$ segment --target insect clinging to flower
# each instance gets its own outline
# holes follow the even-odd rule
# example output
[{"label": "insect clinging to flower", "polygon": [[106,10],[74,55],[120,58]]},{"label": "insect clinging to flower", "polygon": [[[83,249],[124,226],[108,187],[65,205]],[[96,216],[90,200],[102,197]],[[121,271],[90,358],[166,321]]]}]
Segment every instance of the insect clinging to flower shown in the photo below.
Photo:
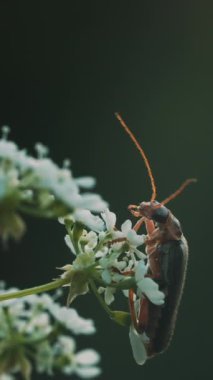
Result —
[{"label": "insect clinging to flower", "polygon": [[115,115],[138,149],[145,163],[151,183],[152,191],[152,195],[150,201],[146,202],[142,202],[138,205],[131,204],[128,208],[132,215],[139,218],[134,227],[134,231],[138,231],[142,224],[145,224],[147,235],[145,243],[146,247],[147,261],[148,270],[146,276],[151,278],[158,284],[159,290],[163,292],[165,296],[164,304],[160,305],[153,304],[143,293],[139,301],[136,297],[134,288],[129,290],[129,304],[132,323],[130,331],[130,338],[133,350],[133,354],[138,364],[143,364],[146,360],[166,350],[171,340],[175,327],[177,315],[183,291],[186,274],[188,258],[188,244],[183,234],[181,226],[179,221],[165,205],[180,194],[189,184],[197,181],[194,178],[188,179],[171,195],[160,203],[156,201],[157,192],[155,182],[149,162],[144,151],[135,137],[123,119],[117,112]]}]

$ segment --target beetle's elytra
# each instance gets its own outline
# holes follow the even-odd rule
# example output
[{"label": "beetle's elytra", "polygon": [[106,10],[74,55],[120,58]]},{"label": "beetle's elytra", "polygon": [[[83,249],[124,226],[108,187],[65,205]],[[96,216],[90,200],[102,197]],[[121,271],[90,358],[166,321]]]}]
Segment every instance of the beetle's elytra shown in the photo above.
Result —
[{"label": "beetle's elytra", "polygon": [[[154,228],[148,235],[147,246],[146,250],[149,258],[149,273],[159,285],[159,289],[165,294],[165,304],[162,306],[157,306],[148,301],[147,305],[149,318],[145,326],[143,326],[143,321],[141,321],[142,325],[142,329],[150,339],[150,343],[147,346],[147,350],[148,358],[165,350],[168,346],[173,334],[178,310],[183,290],[186,273],[188,257],[188,246],[186,240],[183,235],[179,221],[174,216],[164,205],[155,210],[151,220],[154,224]],[[152,210],[152,205],[149,206]]]}]

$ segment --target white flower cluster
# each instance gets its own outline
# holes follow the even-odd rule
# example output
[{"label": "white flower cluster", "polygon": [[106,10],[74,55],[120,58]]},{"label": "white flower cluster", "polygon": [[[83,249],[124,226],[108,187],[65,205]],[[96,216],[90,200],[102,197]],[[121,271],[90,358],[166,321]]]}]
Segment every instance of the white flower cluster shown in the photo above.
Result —
[{"label": "white flower cluster", "polygon": [[[0,311],[0,380],[13,380],[13,374],[21,373],[24,379],[30,380],[33,368],[36,372],[51,375],[58,371],[66,375],[77,375],[81,378],[90,378],[98,376],[101,372],[98,366],[100,359],[99,353],[92,349],[86,349],[76,352],[76,342],[72,335],[85,334],[87,335],[95,333],[95,328],[92,320],[81,318],[74,309],[69,309],[62,307],[47,294],[40,295],[33,295],[21,299],[2,301]],[[14,291],[14,289],[10,289],[9,292]]]},{"label": "white flower cluster", "polygon": [[[69,303],[77,296],[88,292],[91,279],[98,285],[98,292],[104,294],[104,300],[106,305],[110,305],[115,299],[115,294],[119,289],[128,297],[128,289],[135,288],[135,308],[137,314],[138,303],[145,297],[152,303],[159,306],[163,305],[165,296],[159,289],[158,285],[149,275],[149,264],[147,261],[147,256],[138,248],[145,243],[146,235],[138,235],[133,228],[130,220],[125,221],[122,225],[120,231],[116,227],[116,215],[107,209],[99,216],[94,217],[88,212],[82,213],[80,218],[73,219],[73,216],[64,220],[68,233],[65,237],[65,242],[75,256],[74,261],[62,268],[65,271],[62,276],[64,278],[69,278],[71,283],[68,299]],[[134,327],[131,325],[130,334],[130,340],[133,350],[133,354],[137,362],[140,364],[145,360],[145,345],[148,337],[138,334]],[[135,355],[138,345],[143,347],[140,359]]]},{"label": "white flower cluster", "polygon": [[[72,212],[81,212],[85,209],[95,212],[99,212],[106,208],[106,204],[98,194],[88,192],[95,184],[95,179],[91,177],[74,178],[70,169],[68,161],[66,160],[63,167],[59,168],[51,159],[47,157],[48,149],[39,143],[35,146],[38,157],[35,158],[29,155],[26,150],[20,150],[14,142],[7,140],[8,127],[3,127],[3,135],[0,141],[0,204],[1,208],[0,217],[0,234],[4,240],[11,236],[18,239],[23,233],[25,228],[24,223],[17,213],[19,211],[33,215],[51,218],[57,218]],[[81,188],[87,191],[80,193]]]},{"label": "white flower cluster", "polygon": [[[137,318],[140,312],[138,305],[142,305],[145,298],[150,302],[160,307],[164,304],[165,294],[159,290],[159,286],[150,276],[149,259],[139,248],[145,244],[146,236],[137,234],[130,220],[126,220],[119,230],[116,226],[116,215],[107,209],[107,205],[98,194],[87,192],[95,185],[95,181],[92,177],[73,178],[68,161],[61,169],[47,157],[48,149],[40,143],[36,144],[37,158],[32,157],[24,150],[20,150],[15,143],[7,140],[8,128],[4,126],[2,138],[0,140],[0,237],[4,240],[11,236],[17,239],[24,233],[25,225],[18,212],[27,213],[33,216],[52,218],[57,218],[66,225],[67,233],[65,240],[67,245],[75,256],[72,264],[64,265],[61,283],[69,287],[68,305],[78,296],[85,294],[91,289],[111,318],[123,325],[130,323],[130,339],[135,360],[141,365],[146,359],[146,343],[150,338],[139,333],[136,326]],[[94,327],[91,322],[83,319],[72,309],[61,308],[46,296],[32,296],[21,302],[11,304],[5,304],[0,312],[0,319],[3,327],[0,333],[0,354],[9,347],[12,341],[25,347],[16,357],[17,367],[23,373],[30,373],[31,365],[27,354],[22,358],[22,352],[26,353],[30,350],[37,371],[51,373],[57,368],[67,374],[76,373],[84,377],[94,376],[99,373],[99,369],[96,365],[99,359],[98,355],[93,351],[89,350],[75,354],[75,341],[64,333],[70,331],[76,334],[94,332]],[[133,324],[129,322],[129,313],[121,311],[117,312],[112,311],[109,307],[115,299],[117,291],[121,291],[125,296],[129,296],[129,289],[134,293],[133,302],[135,310],[131,311]],[[85,189],[82,194],[79,189]],[[26,345],[29,349],[25,350]]]}]

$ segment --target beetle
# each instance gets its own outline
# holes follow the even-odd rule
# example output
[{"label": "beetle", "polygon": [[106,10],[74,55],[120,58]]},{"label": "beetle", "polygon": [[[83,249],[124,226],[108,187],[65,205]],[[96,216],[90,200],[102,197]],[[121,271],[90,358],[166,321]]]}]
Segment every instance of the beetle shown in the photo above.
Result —
[{"label": "beetle", "polygon": [[135,330],[141,335],[145,333],[148,338],[144,343],[146,349],[147,357],[150,358],[166,350],[172,338],[174,332],[178,310],[182,295],[185,281],[188,258],[188,244],[183,234],[181,226],[179,221],[165,205],[171,200],[178,196],[189,184],[197,181],[194,178],[188,179],[170,196],[161,202],[156,202],[156,186],[150,165],[143,149],[120,115],[117,112],[115,115],[136,146],[144,160],[152,186],[152,194],[150,202],[143,202],[138,205],[129,205],[128,209],[135,217],[140,218],[133,228],[137,231],[144,222],[147,232],[146,249],[148,264],[147,276],[150,276],[159,286],[159,290],[165,294],[165,302],[163,306],[159,306],[155,305],[144,296],[140,303],[139,309],[136,313],[134,302],[134,290],[130,289],[129,298],[130,312]]}]

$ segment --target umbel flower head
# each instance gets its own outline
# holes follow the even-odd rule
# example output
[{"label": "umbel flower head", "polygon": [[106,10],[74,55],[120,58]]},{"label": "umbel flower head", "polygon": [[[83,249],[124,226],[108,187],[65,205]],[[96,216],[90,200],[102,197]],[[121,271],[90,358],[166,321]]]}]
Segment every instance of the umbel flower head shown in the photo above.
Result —
[{"label": "umbel flower head", "polygon": [[89,212],[82,214],[80,219],[75,219],[73,215],[66,217],[62,222],[64,223],[68,233],[65,237],[66,244],[74,256],[71,264],[68,264],[61,268],[64,272],[62,278],[67,279],[66,286],[70,284],[69,293],[67,301],[69,305],[77,296],[86,294],[91,289],[111,318],[121,325],[126,325],[130,326],[130,341],[135,359],[138,364],[143,364],[146,360],[146,350],[145,346],[149,338],[142,334],[138,334],[134,326],[131,324],[128,312],[124,311],[113,311],[109,307],[116,299],[120,294],[127,296],[130,289],[134,289],[135,297],[134,302],[136,311],[142,299],[146,298],[155,305],[160,306],[164,305],[165,294],[159,290],[159,286],[153,279],[149,277],[148,270],[147,258],[140,248],[145,242],[145,236],[137,234],[133,228],[131,221],[127,220],[121,225],[121,229],[116,228],[116,215],[107,209],[102,214],[91,221],[91,216]]},{"label": "umbel flower head", "polygon": [[[26,213],[35,216],[50,218],[57,218],[65,215],[69,213],[75,213],[77,217],[81,218],[81,214],[84,209],[96,212],[102,211],[107,205],[98,194],[88,192],[95,184],[95,179],[91,177],[74,178],[71,171],[67,160],[66,159],[62,168],[58,167],[47,155],[49,150],[40,143],[36,143],[37,158],[30,156],[26,150],[20,150],[14,142],[8,140],[7,137],[9,131],[8,127],[3,127],[2,137],[0,140],[0,235],[3,240],[7,240],[10,236],[18,240],[23,234],[25,230],[25,225],[19,213]],[[83,193],[79,192],[81,188],[85,191]]]},{"label": "umbel flower head", "polygon": [[[69,376],[76,375],[83,378],[92,378],[98,376],[101,371],[98,365],[100,360],[100,355],[94,350],[90,348],[79,351],[76,350],[76,339],[73,337],[80,334],[89,335],[95,332],[93,320],[81,318],[74,309],[68,309],[65,307],[61,307],[59,303],[48,295],[44,293],[42,296],[34,295],[17,300],[10,300],[1,302],[0,317],[0,380],[13,380],[16,375],[20,373],[25,380],[30,380],[33,372],[41,373],[52,375],[57,371]],[[8,292],[14,291],[14,289],[10,289]]]}]

